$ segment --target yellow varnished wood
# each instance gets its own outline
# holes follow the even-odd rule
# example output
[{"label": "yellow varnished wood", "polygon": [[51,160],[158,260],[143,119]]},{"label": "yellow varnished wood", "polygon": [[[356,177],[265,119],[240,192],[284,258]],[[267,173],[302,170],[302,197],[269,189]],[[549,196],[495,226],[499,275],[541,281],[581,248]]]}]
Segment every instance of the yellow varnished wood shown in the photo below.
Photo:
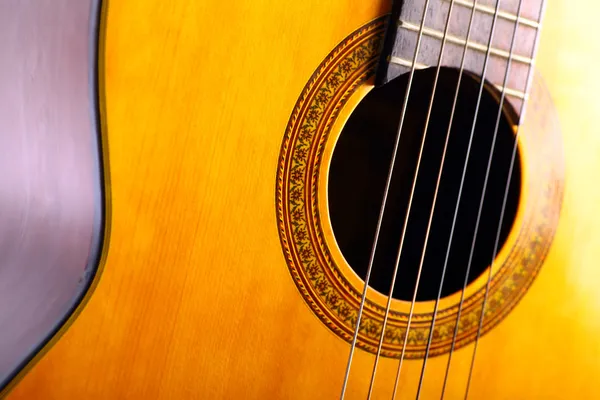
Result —
[{"label": "yellow varnished wood", "polygon": [[[10,399],[114,399],[249,398],[326,399],[338,397],[349,346],[325,328],[306,305],[289,275],[279,240],[274,202],[276,171],[281,142],[291,111],[304,85],[329,51],[353,30],[385,12],[390,5],[357,0],[303,1],[242,0],[233,4],[221,1],[110,1],[106,16],[105,69],[107,141],[111,172],[111,238],[103,274],[93,296],[77,320],[9,395]],[[533,398],[599,398],[596,380],[600,373],[600,298],[598,294],[600,246],[597,207],[600,202],[600,187],[595,183],[600,145],[596,122],[600,107],[595,97],[600,85],[594,73],[600,47],[595,38],[595,17],[599,6],[590,1],[549,1],[537,65],[554,98],[562,125],[566,163],[566,187],[561,219],[553,247],[538,278],[516,309],[480,342],[470,398],[528,399]],[[348,398],[365,398],[373,356],[357,351]],[[449,390],[450,398],[461,398],[472,347],[468,346],[455,353]],[[430,359],[423,397],[434,398],[439,392],[446,357]],[[389,398],[397,362],[385,359],[381,362],[375,389],[375,398]],[[400,398],[413,398],[420,369],[420,361],[405,361]]]}]

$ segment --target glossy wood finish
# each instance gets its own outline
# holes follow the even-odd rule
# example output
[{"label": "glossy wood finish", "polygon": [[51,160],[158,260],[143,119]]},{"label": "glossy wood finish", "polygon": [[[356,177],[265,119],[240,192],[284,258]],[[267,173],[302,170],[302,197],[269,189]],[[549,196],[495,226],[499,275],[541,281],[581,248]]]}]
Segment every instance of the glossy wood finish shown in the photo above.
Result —
[{"label": "glossy wood finish", "polygon": [[[278,237],[274,203],[276,171],[281,142],[290,113],[305,83],[330,50],[356,28],[387,11],[390,4],[350,0],[289,2],[241,1],[234,7],[221,1],[111,1],[106,17],[106,110],[112,179],[112,236],[103,276],[88,305],[64,336],[13,390],[10,399],[229,398],[337,398],[349,345],[330,333],[304,303],[287,270]],[[550,1],[537,64],[555,99],[564,134],[566,185],[561,222],[545,266],[529,292],[508,318],[481,340],[470,398],[597,398],[600,394],[595,380],[600,374],[600,302],[597,291],[600,238],[596,215],[600,192],[595,182],[600,144],[595,121],[600,105],[595,99],[600,87],[592,66],[599,61],[600,45],[593,38],[597,5],[590,1]],[[358,351],[348,398],[364,398],[373,356]],[[449,398],[460,398],[472,349],[470,345],[456,353]],[[375,398],[388,398],[397,361],[384,359],[379,369]],[[424,398],[438,397],[443,358],[430,359]],[[413,398],[421,363],[408,361],[400,398]]]},{"label": "glossy wood finish", "polygon": [[103,216],[100,169],[98,163],[97,102],[94,98],[95,62],[95,40],[90,40],[90,33],[95,34],[97,2],[92,0],[9,0],[0,2],[0,279],[0,387],[4,386],[10,378],[29,357],[33,356],[80,300],[95,272],[99,248],[101,244]]}]

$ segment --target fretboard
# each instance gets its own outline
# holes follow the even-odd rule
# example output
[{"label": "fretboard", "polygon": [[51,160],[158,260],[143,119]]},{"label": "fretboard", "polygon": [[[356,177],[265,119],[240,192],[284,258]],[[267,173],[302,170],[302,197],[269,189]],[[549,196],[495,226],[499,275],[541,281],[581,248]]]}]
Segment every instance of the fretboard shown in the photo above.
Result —
[{"label": "fretboard", "polygon": [[[543,0],[499,0],[500,2],[485,78],[500,90],[504,89],[506,97],[518,114],[525,97],[529,72],[533,65],[534,51],[539,28]],[[477,76],[482,76],[496,5],[496,0],[479,0],[475,6],[475,14],[468,42],[466,41],[469,23],[474,5],[470,0],[454,0],[448,33],[442,59],[441,66],[460,68],[464,49],[467,45],[467,53],[464,66],[465,70]],[[424,16],[425,0],[396,0],[393,8],[376,79],[378,86],[410,70],[413,64],[421,24]],[[415,65],[415,70],[438,65],[441,47],[449,11],[451,0],[430,0],[425,15],[425,22]],[[504,84],[509,58],[511,62],[507,83],[504,88]],[[516,26],[516,41],[511,55],[511,43]],[[520,16],[517,18],[519,1],[522,1]]]}]

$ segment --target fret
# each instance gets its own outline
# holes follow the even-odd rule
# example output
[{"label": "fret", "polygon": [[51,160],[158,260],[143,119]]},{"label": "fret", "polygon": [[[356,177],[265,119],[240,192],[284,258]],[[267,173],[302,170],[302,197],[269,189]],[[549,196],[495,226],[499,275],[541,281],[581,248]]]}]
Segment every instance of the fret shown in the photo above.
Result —
[{"label": "fret", "polygon": [[[393,56],[390,58],[390,62],[399,65],[410,68],[412,68],[413,62],[399,57]],[[430,67],[426,64],[422,64],[417,62],[416,64],[415,62],[415,69],[425,69]]]},{"label": "fret", "polygon": [[[530,65],[534,63],[531,58],[515,54],[509,55],[511,54],[507,51],[491,47],[490,52],[491,54],[508,59],[510,55],[511,60]],[[469,48],[486,53],[488,46],[471,41],[467,43],[465,40],[452,35],[447,35],[446,38],[447,42],[457,44],[463,46],[467,45]],[[423,34],[442,40],[444,36],[442,31],[424,27]],[[419,26],[412,23],[400,20],[399,23],[399,27],[415,32],[419,32],[420,28]]]},{"label": "fret", "polygon": [[[516,26],[517,30],[518,40],[512,53],[531,58],[532,44],[538,29],[528,25],[518,24],[516,22],[501,18],[497,18],[496,23],[495,32],[492,39],[492,47],[509,52],[511,39]],[[490,14],[476,11],[469,41],[472,41],[487,46],[494,17]],[[462,39],[466,38],[468,29],[468,22],[473,10],[459,5],[454,5],[452,13],[449,34]],[[445,0],[436,1],[437,4],[442,7],[439,11],[428,13],[426,26],[440,32],[444,31],[445,24],[448,13],[449,3]],[[421,22],[421,17],[414,19],[409,19],[402,16],[401,19],[405,20],[417,25]]]},{"label": "fret", "polygon": [[[522,4],[521,17],[533,21],[540,22],[540,12],[542,4],[542,0],[522,0]],[[521,0],[501,0],[501,10],[509,14],[516,15],[520,1]],[[496,0],[477,0],[477,4],[488,8],[495,9],[496,4]],[[471,4],[475,1],[470,0]],[[469,0],[460,0],[463,1],[469,1]]]},{"label": "fret", "polygon": [[[514,14],[504,11],[498,11],[498,17],[513,22],[517,22],[520,24],[528,26],[537,29],[539,29],[540,24],[537,21],[522,17],[518,17]],[[480,4],[475,5],[473,2],[462,0],[444,0],[448,2],[453,1],[455,5],[459,5],[471,9],[474,7],[477,11],[485,13],[490,15],[494,15],[496,8]]]},{"label": "fret", "polygon": [[523,100],[527,98],[527,94],[525,92],[518,90],[512,89],[508,87],[504,87],[500,85],[494,85],[497,89],[497,90],[501,92],[504,91],[505,95],[517,98]]},{"label": "fret", "polygon": [[[390,56],[391,76],[396,76],[410,70],[411,63],[402,63],[391,62],[400,59],[413,61],[414,49],[419,33],[406,31],[400,38],[394,51]],[[509,59],[490,54],[485,78],[491,83],[500,87],[504,84],[505,75]],[[430,51],[420,53],[417,59],[418,66],[436,66],[439,59],[440,40],[429,36],[424,36],[421,40],[421,47]],[[506,86],[515,91],[525,92],[527,74],[532,64],[512,62]],[[466,56],[464,70],[478,77],[482,72],[486,56],[486,52],[468,48]],[[447,42],[442,61],[442,66],[459,69],[461,65],[464,45],[456,44]],[[510,96],[510,103],[517,99],[515,96]]]},{"label": "fret", "polygon": [[[504,90],[505,94],[508,96],[514,97],[522,100],[526,98],[527,96],[525,92],[520,90],[509,88],[511,87],[504,87],[499,84],[494,84],[494,86],[497,90],[501,92]],[[398,57],[393,56],[390,58],[390,62],[402,66],[409,68],[412,68],[413,63],[409,60]],[[419,63],[415,63],[415,69],[425,69],[431,67],[427,65]]]}]

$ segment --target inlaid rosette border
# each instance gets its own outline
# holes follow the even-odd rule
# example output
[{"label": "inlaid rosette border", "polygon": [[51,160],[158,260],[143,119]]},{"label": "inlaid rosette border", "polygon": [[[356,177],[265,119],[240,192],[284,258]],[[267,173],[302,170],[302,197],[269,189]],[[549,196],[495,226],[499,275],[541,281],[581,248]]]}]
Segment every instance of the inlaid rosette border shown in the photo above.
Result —
[{"label": "inlaid rosette border", "polygon": [[[276,183],[276,208],[281,244],[290,273],[299,291],[312,310],[325,325],[344,340],[351,341],[356,322],[362,288],[353,286],[335,262],[324,235],[318,201],[320,195],[319,176],[326,167],[323,163],[323,152],[340,111],[359,86],[364,85],[373,77],[384,32],[385,18],[380,18],[358,29],[341,42],[325,59],[310,78],[294,108],[288,123],[281,148]],[[501,321],[517,304],[537,276],[553,238],[561,205],[563,184],[563,169],[560,136],[555,129],[542,130],[539,126],[548,126],[552,122],[538,118],[536,113],[530,113],[534,125],[539,129],[527,129],[521,136],[521,148],[535,147],[536,151],[527,157],[524,167],[531,178],[527,182],[524,216],[516,240],[503,264],[496,269],[491,281],[482,329],[483,335]],[[455,349],[465,346],[476,338],[485,291],[485,286],[464,298]],[[370,352],[376,352],[385,311],[383,306],[367,298],[356,346]],[[450,349],[459,309],[458,302],[438,311],[430,352],[430,356],[442,354]],[[392,308],[385,331],[382,355],[389,357],[400,357],[409,314]],[[432,317],[432,313],[415,313],[412,318],[405,358],[420,358],[424,356]],[[545,90],[534,82],[532,93]]]}]

